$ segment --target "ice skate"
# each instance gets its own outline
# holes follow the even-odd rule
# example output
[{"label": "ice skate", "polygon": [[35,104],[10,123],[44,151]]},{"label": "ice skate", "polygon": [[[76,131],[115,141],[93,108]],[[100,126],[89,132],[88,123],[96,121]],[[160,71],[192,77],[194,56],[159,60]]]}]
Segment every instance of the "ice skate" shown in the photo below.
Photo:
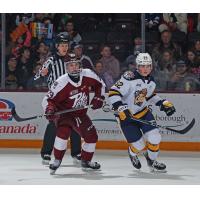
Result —
[{"label": "ice skate", "polygon": [[77,155],[72,157],[73,159],[73,164],[77,166],[80,166],[81,164],[81,155],[79,154]]},{"label": "ice skate", "polygon": [[51,160],[51,155],[47,154],[41,154],[42,160],[42,164],[45,165],[49,165],[49,163]]},{"label": "ice skate", "polygon": [[147,165],[149,166],[151,172],[158,172],[165,173],[167,172],[166,167],[167,166],[163,163],[159,163],[159,162],[155,160],[151,160],[149,157],[147,152],[145,152],[144,155],[147,161]]},{"label": "ice skate", "polygon": [[55,159],[53,163],[49,165],[50,173],[52,175],[54,175],[56,171],[59,167],[61,163],[61,160],[59,160]]},{"label": "ice skate", "polygon": [[82,160],[81,161],[81,166],[83,171],[94,170],[99,170],[101,166],[99,163],[95,162],[88,161]]},{"label": "ice skate", "polygon": [[136,169],[140,169],[141,168],[141,164],[139,159],[137,155],[133,156],[130,154],[130,150],[128,148],[128,154],[132,164]]}]

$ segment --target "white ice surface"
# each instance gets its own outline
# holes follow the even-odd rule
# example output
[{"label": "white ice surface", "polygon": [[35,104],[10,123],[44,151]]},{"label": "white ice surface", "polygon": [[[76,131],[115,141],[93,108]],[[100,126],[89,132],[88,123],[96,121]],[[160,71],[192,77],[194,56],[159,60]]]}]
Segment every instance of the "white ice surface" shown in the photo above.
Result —
[{"label": "white ice surface", "polygon": [[200,152],[161,152],[158,160],[164,162],[167,166],[167,173],[163,174],[150,173],[143,156],[139,157],[142,164],[142,168],[139,172],[133,168],[129,159],[126,151],[97,150],[97,151],[93,160],[98,161],[101,165],[101,171],[83,172],[80,167],[74,166],[69,151],[65,155],[61,167],[57,170],[55,175],[50,175],[48,167],[41,164],[41,160],[39,150],[27,149],[0,149],[0,184],[3,185],[7,184],[8,185],[12,184],[17,185],[29,185],[33,184],[50,185],[104,185],[108,184],[115,185],[146,185],[150,184],[157,185],[161,185],[165,184],[169,185],[174,184],[178,185],[185,184],[189,185],[192,184],[196,184],[200,185]]}]

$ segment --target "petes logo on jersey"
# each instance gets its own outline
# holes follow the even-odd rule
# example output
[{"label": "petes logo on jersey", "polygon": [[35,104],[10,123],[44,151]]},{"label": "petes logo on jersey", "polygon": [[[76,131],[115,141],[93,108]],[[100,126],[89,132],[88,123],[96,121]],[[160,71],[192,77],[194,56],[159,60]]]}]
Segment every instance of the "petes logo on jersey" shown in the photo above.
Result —
[{"label": "petes logo on jersey", "polygon": [[79,93],[74,95],[68,98],[73,99],[74,99],[74,103],[72,107],[75,108],[79,107],[83,107],[87,105],[88,99],[87,95],[83,92],[84,93],[81,92]]}]

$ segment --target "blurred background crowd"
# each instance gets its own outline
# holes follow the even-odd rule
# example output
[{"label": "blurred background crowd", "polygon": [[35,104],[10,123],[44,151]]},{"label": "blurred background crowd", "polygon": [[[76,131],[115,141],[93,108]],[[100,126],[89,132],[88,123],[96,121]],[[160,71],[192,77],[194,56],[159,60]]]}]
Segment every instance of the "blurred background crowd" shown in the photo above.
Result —
[{"label": "blurred background crowd", "polygon": [[[8,90],[38,90],[47,89],[47,84],[45,78],[41,78],[35,81],[33,79],[35,75],[41,67],[44,62],[51,54],[55,52],[55,35],[62,33],[70,36],[70,51],[73,51],[81,61],[84,68],[89,68],[94,70],[105,82],[108,89],[115,83],[124,71],[129,70],[134,70],[136,66],[135,60],[138,53],[142,51],[141,22],[141,14],[128,13],[108,14],[94,13],[96,14],[79,14],[75,13],[71,14],[26,13],[14,14],[6,14],[6,24],[5,77],[5,88]],[[152,56],[153,62],[153,74],[159,91],[192,92],[199,91],[200,87],[200,14],[182,13],[149,13],[145,15],[145,50]]]}]

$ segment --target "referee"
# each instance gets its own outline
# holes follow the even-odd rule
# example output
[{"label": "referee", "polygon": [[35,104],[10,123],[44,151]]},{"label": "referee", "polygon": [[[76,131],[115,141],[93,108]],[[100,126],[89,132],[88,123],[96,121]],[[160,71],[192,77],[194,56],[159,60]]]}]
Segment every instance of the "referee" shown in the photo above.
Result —
[{"label": "referee", "polygon": [[[42,69],[40,70],[40,74],[37,75],[36,79],[41,76],[47,76],[47,80],[48,88],[50,89],[53,84],[56,80],[58,78],[62,75],[66,73],[65,69],[64,60],[68,55],[69,39],[65,36],[59,33],[56,37],[56,43],[55,45],[56,49],[56,53],[47,59],[47,60],[43,65]],[[54,122],[49,120],[49,124],[47,126],[44,136],[43,141],[43,145],[41,151],[41,156],[43,160],[42,163],[45,164],[49,164],[49,163],[51,159],[51,154],[53,150],[54,143],[56,135],[56,127]],[[79,162],[81,159],[80,155],[81,153],[81,139],[79,135],[76,132],[72,131],[72,133],[70,137],[71,147],[71,155],[73,158],[75,164]]]}]

